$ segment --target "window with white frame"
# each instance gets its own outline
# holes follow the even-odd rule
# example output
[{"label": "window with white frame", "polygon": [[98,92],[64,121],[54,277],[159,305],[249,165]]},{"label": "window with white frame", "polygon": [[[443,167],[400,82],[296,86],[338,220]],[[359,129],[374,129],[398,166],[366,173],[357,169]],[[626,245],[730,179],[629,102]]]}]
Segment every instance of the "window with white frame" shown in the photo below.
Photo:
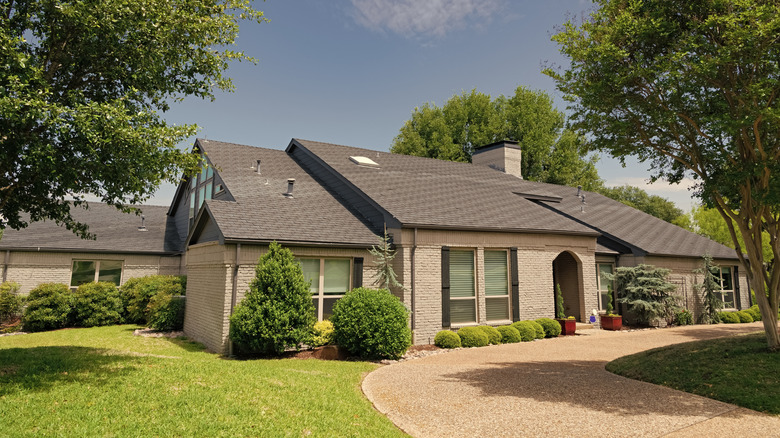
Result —
[{"label": "window with white frame", "polygon": [[[597,284],[600,297],[600,310],[606,310],[608,301],[610,300],[610,292],[613,288],[613,281],[608,278],[608,276],[614,273],[614,265],[610,263],[597,263]],[[613,303],[613,308],[615,307],[615,303]]]},{"label": "window with white frame", "polygon": [[470,250],[450,250],[450,314],[451,322],[456,324],[476,322],[475,266],[474,259],[474,252]]},{"label": "window with white frame", "polygon": [[350,289],[351,273],[351,259],[313,258],[301,258],[299,261],[306,281],[310,281],[310,288],[317,317],[319,321],[331,318],[334,303]]},{"label": "window with white frame", "polygon": [[734,270],[730,267],[717,267],[718,272],[717,274],[720,291],[719,291],[723,304],[724,309],[736,309],[734,279],[732,274]]},{"label": "window with white frame", "polygon": [[508,273],[508,251],[485,250],[484,253],[484,265],[485,299],[486,321],[508,320],[510,316],[509,271]]},{"label": "window with white frame", "polygon": [[121,281],[123,262],[120,260],[74,260],[72,265],[71,288],[75,288],[83,284],[100,281],[113,283],[119,287]]}]

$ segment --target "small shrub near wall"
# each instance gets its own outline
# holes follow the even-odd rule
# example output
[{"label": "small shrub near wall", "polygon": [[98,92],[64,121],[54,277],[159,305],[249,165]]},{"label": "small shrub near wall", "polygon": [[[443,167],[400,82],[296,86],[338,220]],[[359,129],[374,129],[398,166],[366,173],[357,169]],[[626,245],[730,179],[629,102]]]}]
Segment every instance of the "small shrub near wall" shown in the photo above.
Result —
[{"label": "small shrub near wall", "polygon": [[148,316],[148,309],[149,303],[152,297],[160,293],[166,294],[171,296],[184,295],[186,291],[186,276],[152,275],[143,277],[133,278],[126,281],[120,288],[120,294],[123,304],[125,321],[131,323],[143,324],[147,322]]},{"label": "small shrub near wall", "polygon": [[[531,321],[517,321],[510,326],[514,327],[520,334],[521,338],[523,342],[527,342],[535,340],[537,337],[537,332],[534,326]],[[544,330],[540,325],[539,328],[542,333],[542,337],[544,337]]]},{"label": "small shrub near wall", "polygon": [[501,335],[501,343],[507,344],[510,343],[517,343],[522,341],[522,337],[519,331],[515,327],[511,326],[499,326],[497,329]]},{"label": "small shrub near wall", "polygon": [[735,312],[740,321],[740,323],[750,323],[754,322],[753,318],[749,312],[742,310],[744,311],[739,311]]},{"label": "small shrub near wall", "polygon": [[23,302],[23,298],[17,294],[20,288],[20,284],[13,282],[7,282],[0,284],[0,323],[8,322],[15,319],[20,316]]},{"label": "small shrub near wall", "polygon": [[459,329],[457,333],[461,340],[461,345],[466,348],[473,347],[482,347],[488,345],[489,341],[488,337],[483,330],[478,327],[464,327]]},{"label": "small shrub near wall", "polygon": [[758,307],[758,305],[754,305],[745,311],[749,312],[754,321],[760,321],[762,320],[762,316],[760,311]]},{"label": "small shrub near wall", "polygon": [[334,327],[336,344],[347,349],[352,354],[364,358],[379,359],[383,358],[396,359],[402,356],[411,345],[411,331],[408,324],[409,312],[400,300],[385,289],[356,288],[349,292],[342,298],[335,303],[332,315],[330,319]]},{"label": "small shrub near wall", "polygon": [[438,332],[434,338],[434,343],[437,347],[449,349],[454,348],[461,348],[461,340],[457,333],[450,330],[443,330]]},{"label": "small shrub near wall", "polygon": [[155,330],[166,331],[180,330],[183,328],[186,297],[179,295],[172,295],[168,293],[156,293],[149,301],[146,312],[147,318],[147,326]]},{"label": "small shrub near wall", "polygon": [[491,326],[483,325],[478,327],[485,333],[488,338],[488,343],[492,345],[497,345],[501,343],[501,335],[499,331],[495,328]]},{"label": "small shrub near wall", "polygon": [[331,321],[327,320],[323,320],[314,324],[312,331],[312,339],[309,346],[318,347],[331,344],[334,342],[334,327]]},{"label": "small shrub near wall", "polygon": [[536,321],[533,321],[529,320],[528,323],[534,328],[535,332],[535,339],[544,339],[546,335],[545,329],[544,328],[541,324]]},{"label": "small shrub near wall", "polygon": [[72,324],[79,327],[87,327],[111,325],[120,323],[122,320],[122,304],[117,287],[113,283],[107,282],[94,282],[81,285],[71,296],[71,310],[69,319]]},{"label": "small shrub near wall", "polygon": [[740,321],[739,316],[735,313],[737,312],[720,312],[719,311],[718,316],[721,322],[726,323],[740,323]]},{"label": "small shrub near wall", "polygon": [[550,318],[540,318],[535,321],[542,326],[545,334],[545,337],[550,338],[559,336],[561,332],[561,328],[560,324],[556,321]]},{"label": "small shrub near wall", "polygon": [[683,309],[682,311],[676,312],[675,316],[675,320],[676,324],[681,326],[686,325],[691,325],[693,322],[693,317],[690,311]]},{"label": "small shrub near wall", "polygon": [[65,327],[68,323],[68,319],[71,309],[70,291],[67,285],[58,283],[43,283],[34,288],[28,296],[27,305],[22,320],[23,330],[33,332],[57,329]]}]

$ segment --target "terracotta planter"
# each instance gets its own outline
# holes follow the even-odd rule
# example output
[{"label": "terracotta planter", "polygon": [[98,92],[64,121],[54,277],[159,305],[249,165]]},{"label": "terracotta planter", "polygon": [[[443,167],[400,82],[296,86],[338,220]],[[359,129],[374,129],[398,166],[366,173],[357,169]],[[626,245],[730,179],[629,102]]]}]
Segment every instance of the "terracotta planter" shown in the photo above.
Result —
[{"label": "terracotta planter", "polygon": [[601,315],[600,320],[602,329],[609,330],[620,330],[622,327],[622,316],[618,315],[619,316],[611,316]]},{"label": "terracotta planter", "polygon": [[561,328],[561,335],[574,335],[576,330],[576,321],[569,319],[555,319],[560,324]]}]

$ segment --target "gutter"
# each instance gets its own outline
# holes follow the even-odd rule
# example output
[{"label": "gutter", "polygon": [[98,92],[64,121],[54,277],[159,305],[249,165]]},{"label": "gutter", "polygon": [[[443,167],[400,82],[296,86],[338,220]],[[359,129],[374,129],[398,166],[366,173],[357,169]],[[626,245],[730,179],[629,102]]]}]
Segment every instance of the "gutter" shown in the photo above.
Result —
[{"label": "gutter", "polygon": [[[236,254],[233,272],[232,277],[232,287],[231,302],[229,314],[229,317],[233,315],[234,309],[236,305],[237,297],[237,285],[238,275],[240,264],[241,245],[239,242],[236,247]],[[228,346],[229,352],[229,356],[234,356],[234,344],[231,339],[229,342]]]},{"label": "gutter", "polygon": [[413,240],[413,244],[411,254],[411,313],[412,311],[411,319],[411,328],[413,332],[416,326],[415,321],[416,321],[415,302],[415,257],[417,245],[417,228],[414,228]]},{"label": "gutter", "polygon": [[3,272],[2,279],[2,283],[5,283],[7,279],[7,273],[9,265],[10,255],[10,250],[6,250],[4,261]]}]

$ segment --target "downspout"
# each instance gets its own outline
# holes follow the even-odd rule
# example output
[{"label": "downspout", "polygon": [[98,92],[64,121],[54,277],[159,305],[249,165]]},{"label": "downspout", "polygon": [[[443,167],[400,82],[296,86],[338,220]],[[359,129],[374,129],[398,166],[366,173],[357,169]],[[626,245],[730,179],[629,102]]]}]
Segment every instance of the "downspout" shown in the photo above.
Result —
[{"label": "downspout", "polygon": [[[241,244],[237,242],[236,249],[236,253],[234,267],[232,277],[232,288],[231,303],[230,308],[229,315],[232,316],[237,299],[237,285],[238,275],[240,264]],[[229,340],[229,356],[233,357],[234,353],[234,345],[232,341],[233,340]]]},{"label": "downspout", "polygon": [[411,324],[411,329],[414,330],[416,325],[415,323],[416,319],[415,304],[415,256],[417,245],[417,229],[415,226],[413,237],[413,244],[411,254],[411,309],[412,313]]},{"label": "downspout", "polygon": [[7,279],[7,273],[9,265],[10,254],[10,250],[7,250],[5,255],[2,279],[2,283],[5,283]]}]

